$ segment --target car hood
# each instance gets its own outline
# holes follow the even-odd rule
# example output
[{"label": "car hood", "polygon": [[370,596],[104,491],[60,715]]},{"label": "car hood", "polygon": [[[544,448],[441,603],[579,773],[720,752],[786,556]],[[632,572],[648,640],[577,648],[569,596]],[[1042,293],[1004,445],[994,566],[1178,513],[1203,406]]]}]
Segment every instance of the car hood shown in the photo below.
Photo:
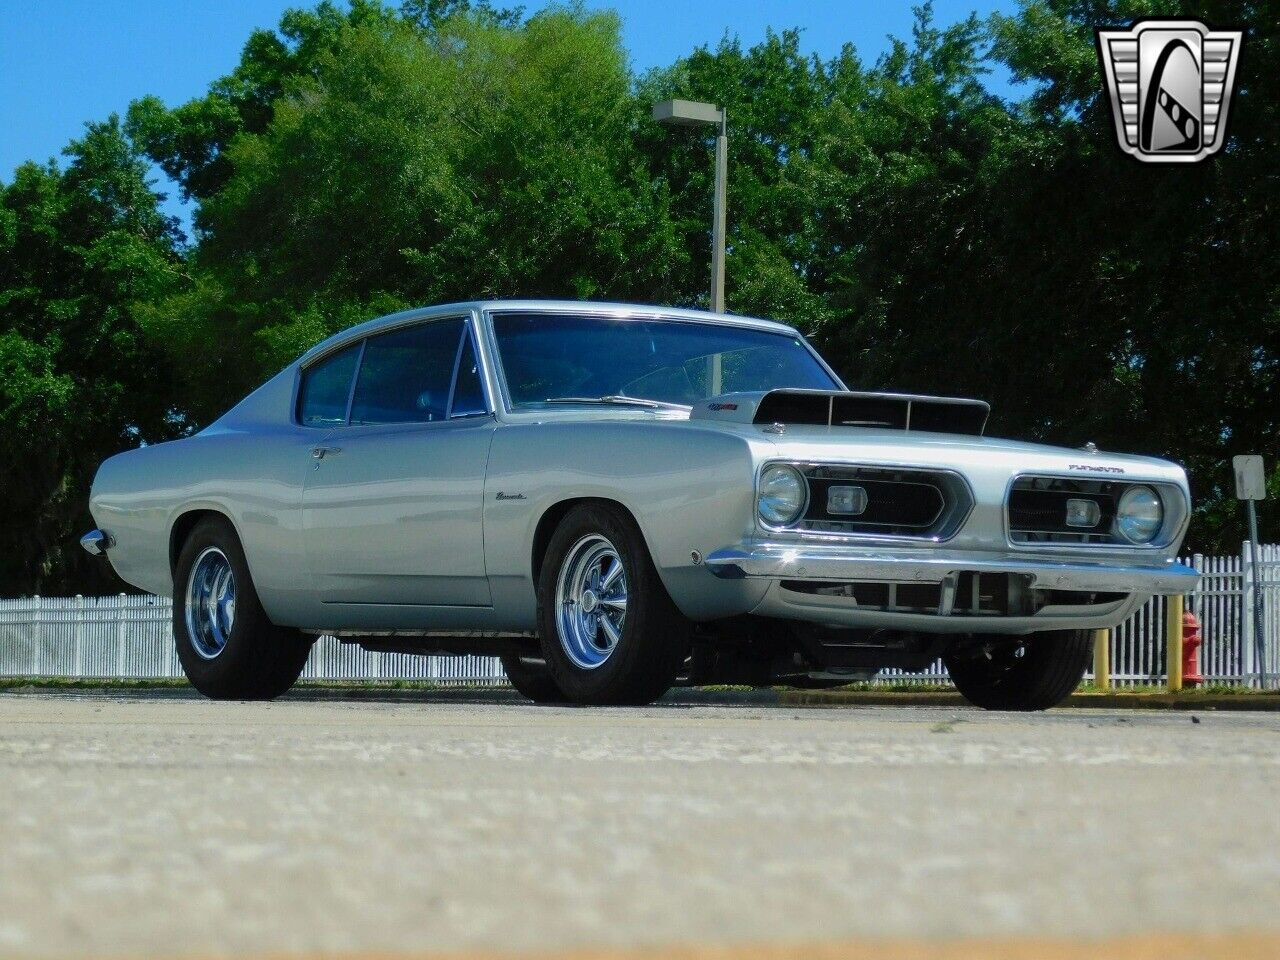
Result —
[{"label": "car hood", "polygon": [[[705,401],[691,412],[618,407],[570,407],[524,411],[509,417],[518,422],[633,422],[668,425],[672,429],[711,430],[739,435],[749,441],[759,459],[782,459],[952,469],[968,475],[1007,479],[1019,473],[1039,473],[1097,479],[1106,478],[1168,482],[1186,488],[1186,472],[1177,464],[1157,458],[996,438],[974,434],[846,425],[820,425],[755,421],[760,399],[766,394],[731,394]],[[969,405],[973,401],[951,401],[944,398],[922,398],[903,395],[873,395],[898,400],[933,400],[948,404]],[[801,391],[785,391],[793,396]]]},{"label": "car hood", "polygon": [[1179,466],[1156,458],[1099,452],[1091,446],[1077,449],[983,437],[989,406],[980,400],[907,394],[779,389],[770,391],[727,394],[696,404],[689,419],[702,425],[721,424],[730,429],[756,431],[770,438],[781,458],[948,468],[991,475],[1038,472],[1085,477],[1141,478],[1185,484],[1185,474]]},{"label": "car hood", "polygon": [[1019,472],[1040,471],[1097,478],[1105,476],[1186,482],[1181,466],[1156,458],[985,437],[848,427],[783,426],[779,427],[757,427],[771,440],[779,458],[838,461],[909,466],[941,466],[969,472],[976,469]]}]

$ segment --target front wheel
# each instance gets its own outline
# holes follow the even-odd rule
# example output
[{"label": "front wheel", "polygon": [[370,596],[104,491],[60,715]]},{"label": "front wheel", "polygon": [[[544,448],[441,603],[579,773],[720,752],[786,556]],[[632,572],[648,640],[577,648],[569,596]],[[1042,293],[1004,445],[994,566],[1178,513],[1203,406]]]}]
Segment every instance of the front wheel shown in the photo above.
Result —
[{"label": "front wheel", "polygon": [[298,631],[271,624],[258,599],[238,537],[227,520],[211,516],[197,523],[184,543],[174,570],[173,631],[180,661],[189,680],[199,692],[213,699],[271,699],[286,692],[300,675],[311,647],[311,639]]},{"label": "front wheel", "polygon": [[538,585],[538,618],[543,656],[552,680],[568,701],[586,704],[645,704],[657,699],[672,686],[689,652],[690,625],[675,606],[660,579],[638,527],[629,515],[609,504],[585,504],[573,509],[556,528],[543,562]]},{"label": "front wheel", "polygon": [[957,689],[970,703],[988,710],[1032,711],[1045,710],[1062,702],[1076,689],[1092,659],[1093,631],[1073,630],[1038,633],[1018,638],[989,637],[986,643],[968,644],[945,655],[944,662]]}]

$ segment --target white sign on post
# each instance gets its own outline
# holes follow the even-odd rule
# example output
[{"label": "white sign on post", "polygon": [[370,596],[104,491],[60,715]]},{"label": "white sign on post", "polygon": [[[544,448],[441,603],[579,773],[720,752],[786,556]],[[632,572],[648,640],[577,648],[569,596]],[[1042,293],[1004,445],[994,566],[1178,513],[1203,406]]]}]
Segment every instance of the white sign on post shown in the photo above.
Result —
[{"label": "white sign on post", "polygon": [[1259,455],[1239,455],[1232,458],[1235,478],[1237,499],[1252,501],[1266,500],[1266,487],[1263,457]]}]

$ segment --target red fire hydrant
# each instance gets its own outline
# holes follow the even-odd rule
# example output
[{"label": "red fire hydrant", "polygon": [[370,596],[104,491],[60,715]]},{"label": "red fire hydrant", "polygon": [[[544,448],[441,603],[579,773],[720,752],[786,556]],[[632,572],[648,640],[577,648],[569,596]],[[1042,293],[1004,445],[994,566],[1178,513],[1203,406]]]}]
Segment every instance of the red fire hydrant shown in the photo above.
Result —
[{"label": "red fire hydrant", "polygon": [[1195,686],[1203,683],[1203,676],[1199,673],[1198,658],[1198,650],[1202,643],[1199,620],[1190,610],[1184,612],[1182,625],[1183,637],[1182,643],[1183,659],[1183,683],[1187,686]]}]

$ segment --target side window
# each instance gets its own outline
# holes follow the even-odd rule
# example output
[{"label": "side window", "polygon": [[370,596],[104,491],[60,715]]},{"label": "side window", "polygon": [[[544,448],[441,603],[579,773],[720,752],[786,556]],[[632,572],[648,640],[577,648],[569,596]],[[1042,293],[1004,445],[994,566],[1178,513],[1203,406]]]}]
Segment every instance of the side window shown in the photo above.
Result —
[{"label": "side window", "polygon": [[457,379],[450,414],[453,418],[488,413],[481,381],[481,375],[472,337],[464,333],[458,366]]},{"label": "side window", "polygon": [[352,378],[358,361],[361,344],[357,343],[303,370],[298,403],[298,416],[301,423],[308,426],[333,426],[345,423]]},{"label": "side window", "polygon": [[419,324],[368,339],[354,390],[351,414],[351,424],[424,422],[447,419],[449,395],[463,322],[460,318]]}]

